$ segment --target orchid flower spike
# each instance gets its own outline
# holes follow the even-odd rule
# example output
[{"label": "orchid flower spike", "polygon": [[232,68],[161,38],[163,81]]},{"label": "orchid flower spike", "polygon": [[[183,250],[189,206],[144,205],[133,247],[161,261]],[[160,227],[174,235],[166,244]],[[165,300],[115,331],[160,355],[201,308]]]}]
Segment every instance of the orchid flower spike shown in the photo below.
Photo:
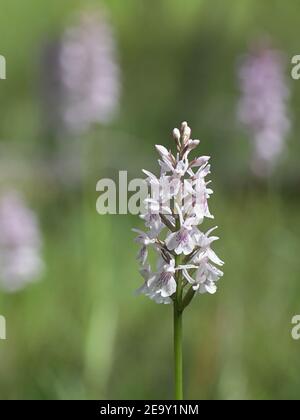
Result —
[{"label": "orchid flower spike", "polygon": [[[141,245],[137,258],[141,266],[140,271],[144,278],[145,282],[138,292],[146,295],[158,303],[171,303],[177,299],[178,290],[180,290],[180,306],[183,310],[190,295],[207,293],[214,294],[217,289],[216,285],[223,272],[214,265],[222,266],[223,262],[211,248],[211,243],[218,239],[216,236],[208,237],[212,229],[205,233],[200,230],[200,226],[206,218],[213,218],[208,206],[208,200],[213,191],[208,187],[208,183],[205,179],[210,172],[209,156],[204,156],[189,158],[190,152],[198,146],[200,141],[191,139],[191,129],[186,122],[182,122],[180,129],[174,128],[172,135],[175,141],[177,151],[174,155],[170,150],[161,145],[156,145],[156,149],[160,157],[159,162],[161,172],[159,177],[145,170],[147,185],[155,192],[154,196],[150,194],[145,201],[146,213],[140,216],[145,221],[146,232],[133,230],[139,234],[135,241]],[[157,255],[159,262],[156,269],[152,270],[148,260],[148,248],[152,248]]]}]

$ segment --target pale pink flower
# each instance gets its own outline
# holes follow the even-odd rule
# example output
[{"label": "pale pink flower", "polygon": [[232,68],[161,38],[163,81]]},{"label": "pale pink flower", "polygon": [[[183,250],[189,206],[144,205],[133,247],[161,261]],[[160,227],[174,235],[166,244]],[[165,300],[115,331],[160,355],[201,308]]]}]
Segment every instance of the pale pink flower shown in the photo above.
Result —
[{"label": "pale pink flower", "polygon": [[41,236],[36,215],[27,207],[19,194],[13,191],[2,194],[0,202],[0,288],[8,292],[13,292],[21,289],[39,277],[43,268],[43,263],[41,255]]},{"label": "pale pink flower", "polygon": [[238,117],[241,123],[245,126],[253,140],[253,153],[251,165],[256,175],[261,176],[266,176],[271,174],[282,155],[285,149],[287,136],[290,128],[290,120],[288,114],[288,100],[290,94],[285,74],[285,70],[284,55],[279,51],[272,48],[268,44],[264,43],[253,48],[249,53],[244,56],[238,69],[241,94],[240,100],[238,104]]},{"label": "pale pink flower", "polygon": [[60,54],[60,73],[63,95],[63,104],[62,108],[64,124],[69,131],[79,133],[86,130],[94,123],[106,124],[111,122],[115,116],[119,106],[120,96],[120,68],[118,63],[116,42],[112,27],[104,10],[93,9],[82,12],[69,28],[65,32],[62,40]]}]

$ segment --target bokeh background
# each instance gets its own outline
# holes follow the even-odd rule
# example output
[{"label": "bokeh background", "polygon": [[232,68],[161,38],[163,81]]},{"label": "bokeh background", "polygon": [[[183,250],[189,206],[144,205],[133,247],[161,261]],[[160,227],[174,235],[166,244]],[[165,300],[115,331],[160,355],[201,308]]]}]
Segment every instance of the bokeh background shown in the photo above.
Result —
[{"label": "bokeh background", "polygon": [[[8,285],[19,273],[9,276],[3,268],[0,296],[0,313],[7,319],[7,341],[0,340],[0,399],[172,399],[172,308],[133,295],[141,283],[135,258],[137,249],[131,228],[143,226],[138,217],[129,215],[100,216],[96,211],[96,182],[103,177],[118,179],[118,170],[128,170],[129,179],[140,176],[142,168],[158,171],[154,144],[171,144],[171,130],[185,119],[190,123],[195,138],[201,138],[201,153],[212,156],[212,180],[215,193],[209,204],[219,227],[218,255],[226,262],[217,295],[198,297],[186,311],[184,321],[185,397],[191,399],[297,399],[300,395],[300,343],[291,339],[291,318],[300,312],[300,266],[299,131],[300,83],[290,77],[290,58],[299,52],[299,3],[275,0],[271,3],[254,0],[191,0],[184,2],[178,0],[36,1],[1,0],[0,29],[0,53],[7,59],[7,80],[0,80],[0,202],[12,190],[32,212],[23,224],[16,222],[20,229],[35,216],[40,238],[29,245],[39,243],[40,270],[32,283],[24,274],[14,291]],[[237,119],[240,90],[237,72],[240,58],[254,41],[268,36],[273,47],[282,51],[286,65],[285,78],[290,95],[286,105],[290,126],[283,149],[271,173],[260,178],[251,170],[252,138]],[[100,19],[98,29],[89,31],[88,18],[77,31],[81,13]],[[0,259],[5,267],[5,252]]]}]

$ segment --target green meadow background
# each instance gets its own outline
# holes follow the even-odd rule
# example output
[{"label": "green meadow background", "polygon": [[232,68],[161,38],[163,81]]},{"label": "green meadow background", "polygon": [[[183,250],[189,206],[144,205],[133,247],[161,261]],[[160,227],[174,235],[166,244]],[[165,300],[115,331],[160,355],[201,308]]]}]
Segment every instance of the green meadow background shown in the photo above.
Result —
[{"label": "green meadow background", "polygon": [[[118,178],[118,170],[128,170],[129,178],[139,177],[142,168],[158,171],[154,144],[171,144],[171,130],[183,120],[188,120],[195,137],[201,139],[200,153],[212,155],[212,180],[215,193],[210,202],[220,238],[215,248],[225,263],[217,295],[197,297],[184,315],[185,398],[193,399],[298,399],[300,395],[300,343],[291,339],[291,318],[300,312],[300,265],[299,130],[300,84],[289,76],[291,56],[300,53],[298,2],[240,0],[126,0],[88,1],[66,0],[38,1],[0,0],[0,53],[7,59],[7,80],[0,82],[0,187],[12,186],[22,191],[30,205],[39,215],[44,244],[43,253],[46,269],[40,281],[15,294],[0,293],[0,313],[7,319],[7,341],[0,341],[0,399],[169,399],[173,398],[172,369],[172,308],[134,295],[134,290],[142,283],[135,258],[137,249],[131,227],[143,227],[138,217],[129,215],[101,216],[96,213],[96,183],[102,177]],[[104,4],[108,9],[118,43],[122,82],[122,96],[119,114],[111,125],[95,127],[79,139],[60,139],[76,150],[79,163],[73,170],[81,180],[75,187],[67,188],[62,179],[53,178],[45,166],[54,146],[45,133],[40,90],[40,56],[42,46],[49,40],[58,38],[73,12],[89,4]],[[285,154],[268,184],[253,179],[249,170],[250,140],[236,122],[236,108],[239,95],[236,76],[238,57],[246,51],[251,40],[267,34],[272,38],[274,45],[285,52],[287,59],[287,76],[291,90],[290,115],[292,125]]]}]

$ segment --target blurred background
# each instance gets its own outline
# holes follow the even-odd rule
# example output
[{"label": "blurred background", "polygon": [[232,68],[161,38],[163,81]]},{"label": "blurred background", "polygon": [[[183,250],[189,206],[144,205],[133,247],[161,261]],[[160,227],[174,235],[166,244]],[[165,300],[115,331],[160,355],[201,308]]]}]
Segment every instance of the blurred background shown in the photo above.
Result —
[{"label": "blurred background", "polygon": [[141,176],[142,167],[158,172],[154,144],[172,145],[171,130],[186,119],[193,130],[193,138],[201,138],[199,153],[212,156],[213,195],[209,205],[219,227],[216,252],[226,262],[217,295],[197,297],[186,312],[184,321],[185,395],[187,399],[298,399],[300,391],[300,343],[291,339],[291,318],[300,312],[300,266],[299,131],[300,83],[291,78],[291,56],[299,54],[298,3],[273,0],[272,5],[256,0],[191,0],[184,2],[178,0],[36,1],[1,0],[0,53],[7,59],[7,80],[0,80],[0,314],[7,318],[7,341],[0,340],[0,399],[169,399],[173,397],[172,372],[172,307],[156,304],[144,297],[134,297],[134,290],[142,284],[135,258],[137,249],[131,227],[143,227],[138,217],[129,215],[101,216],[96,213],[96,182],[103,177],[117,179],[119,170],[128,170],[129,179]]}]

